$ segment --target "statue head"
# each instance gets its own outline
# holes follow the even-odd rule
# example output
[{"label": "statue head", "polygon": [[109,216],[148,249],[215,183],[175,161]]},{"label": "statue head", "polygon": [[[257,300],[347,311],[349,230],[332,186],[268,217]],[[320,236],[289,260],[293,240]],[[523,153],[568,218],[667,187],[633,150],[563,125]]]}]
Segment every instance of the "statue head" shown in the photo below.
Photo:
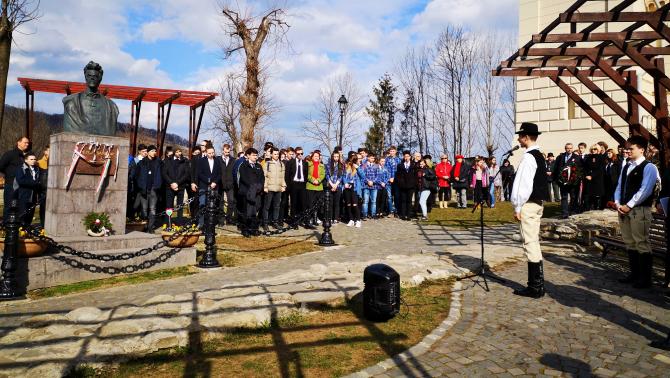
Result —
[{"label": "statue head", "polygon": [[95,92],[100,84],[103,76],[103,70],[101,66],[96,62],[90,61],[84,68],[85,80],[88,87],[91,91]]}]

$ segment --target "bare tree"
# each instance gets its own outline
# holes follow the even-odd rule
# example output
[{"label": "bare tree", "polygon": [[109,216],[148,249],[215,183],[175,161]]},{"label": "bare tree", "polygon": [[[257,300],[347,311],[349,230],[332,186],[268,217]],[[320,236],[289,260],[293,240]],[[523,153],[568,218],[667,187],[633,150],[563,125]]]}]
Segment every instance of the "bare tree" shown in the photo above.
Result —
[{"label": "bare tree", "polygon": [[[40,0],[2,0],[0,12],[0,125],[2,125],[5,105],[7,80],[8,76],[12,43],[13,41],[13,33],[23,24],[27,23],[36,19],[40,16],[38,11],[40,3]],[[2,132],[2,128],[0,126],[0,136]]]},{"label": "bare tree", "polygon": [[340,113],[338,99],[342,94],[347,98],[348,104],[343,119],[343,144],[351,147],[353,140],[357,135],[356,131],[357,124],[361,117],[365,99],[364,95],[354,80],[351,74],[347,73],[335,77],[328,81],[325,87],[320,90],[318,97],[313,106],[313,110],[305,117],[304,136],[316,142],[318,148],[327,149],[331,155],[334,148],[338,143],[338,139],[340,123]]},{"label": "bare tree", "polygon": [[[239,99],[243,89],[243,77],[239,74],[230,71],[219,84],[219,94],[214,102],[214,106],[210,108],[210,113],[213,119],[213,123],[207,128],[213,135],[230,143],[236,152],[243,151],[245,148],[242,138],[242,133],[240,125],[240,119],[241,107]],[[278,109],[273,98],[268,92],[265,85],[267,79],[262,74],[260,82],[260,91],[257,103],[257,109],[258,117],[255,131],[257,132],[263,129],[269,122]]]},{"label": "bare tree", "polygon": [[240,108],[239,112],[240,132],[240,142],[244,150],[254,144],[254,134],[263,115],[262,109],[259,105],[259,100],[261,96],[261,53],[264,46],[277,46],[286,40],[286,36],[289,26],[284,20],[286,14],[283,8],[274,8],[261,12],[262,16],[253,16],[251,10],[243,12],[229,4],[223,4],[222,11],[224,18],[224,24],[229,40],[224,50],[227,57],[239,52],[244,53],[244,82],[239,97]]},{"label": "bare tree", "polygon": [[417,50],[410,48],[402,59],[397,63],[397,75],[406,94],[413,102],[415,120],[414,124],[420,153],[429,153],[428,132],[428,103],[429,91],[431,51],[427,48],[420,48]]},{"label": "bare tree", "polygon": [[515,123],[508,121],[510,107],[506,103],[505,92],[514,81],[510,78],[500,78],[491,76],[491,68],[496,66],[503,59],[506,52],[510,50],[513,45],[514,37],[508,34],[502,34],[490,30],[483,38],[487,43],[480,44],[478,50],[480,63],[478,70],[478,116],[482,146],[486,151],[488,156],[492,156],[502,143],[509,143],[513,129],[508,126]]}]

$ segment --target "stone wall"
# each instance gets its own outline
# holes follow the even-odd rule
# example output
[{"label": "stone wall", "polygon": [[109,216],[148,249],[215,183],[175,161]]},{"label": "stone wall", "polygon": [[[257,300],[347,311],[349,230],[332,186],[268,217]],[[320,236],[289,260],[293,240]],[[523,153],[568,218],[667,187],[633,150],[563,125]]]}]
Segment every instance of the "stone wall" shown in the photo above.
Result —
[{"label": "stone wall", "polygon": [[[86,236],[86,230],[81,222],[87,213],[94,211],[107,213],[116,233],[122,235],[125,231],[127,187],[129,143],[128,138],[85,135],[70,133],[58,133],[51,136],[50,141],[50,150],[49,170],[45,228],[48,236]],[[72,179],[69,189],[66,189],[67,183],[67,173],[72,162],[73,149],[78,141],[113,144],[119,147],[119,168],[116,178],[108,176],[99,197],[95,195],[100,176],[95,175],[88,175],[76,174]],[[82,160],[77,164],[85,164]]]},{"label": "stone wall", "polygon": [[599,211],[590,211],[580,214],[571,216],[567,219],[543,219],[541,227],[541,238],[549,240],[561,240],[575,242],[589,246],[593,245],[592,237],[599,234],[608,235],[615,235],[619,233],[618,218],[616,211],[610,210],[601,210]]}]

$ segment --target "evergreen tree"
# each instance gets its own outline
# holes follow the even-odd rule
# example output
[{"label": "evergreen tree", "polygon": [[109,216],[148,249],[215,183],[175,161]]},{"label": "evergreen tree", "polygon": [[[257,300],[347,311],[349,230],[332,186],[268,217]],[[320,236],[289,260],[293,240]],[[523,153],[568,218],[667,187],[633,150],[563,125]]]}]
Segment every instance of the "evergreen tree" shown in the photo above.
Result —
[{"label": "evergreen tree", "polygon": [[418,144],[411,139],[416,125],[416,119],[415,115],[416,111],[413,98],[414,95],[412,90],[408,89],[405,95],[405,99],[401,108],[400,113],[403,119],[400,121],[399,134],[397,139],[398,143],[398,151],[410,150]]},{"label": "evergreen tree", "polygon": [[393,129],[396,109],[394,99],[396,88],[393,84],[389,75],[385,74],[379,81],[378,85],[373,88],[374,98],[370,100],[370,104],[366,108],[366,112],[373,122],[366,134],[366,140],[365,145],[368,150],[377,154],[383,154],[386,147],[393,144]]}]

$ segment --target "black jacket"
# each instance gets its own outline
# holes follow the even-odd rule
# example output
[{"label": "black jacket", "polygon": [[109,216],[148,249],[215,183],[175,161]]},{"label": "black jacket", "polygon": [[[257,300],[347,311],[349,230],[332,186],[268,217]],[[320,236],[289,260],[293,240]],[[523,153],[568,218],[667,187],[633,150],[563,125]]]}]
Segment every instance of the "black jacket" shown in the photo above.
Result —
[{"label": "black jacket", "polygon": [[[454,163],[452,167],[451,177],[452,185],[455,189],[465,189],[469,188],[470,184],[470,177],[471,179],[470,171],[471,167],[464,159],[460,167],[460,171],[458,172],[455,171],[457,163]],[[455,179],[458,177],[458,180]]]},{"label": "black jacket", "polygon": [[221,189],[225,191],[232,189],[234,184],[233,169],[235,159],[231,157],[228,157],[228,165],[223,158],[224,157],[219,157],[221,164],[221,172],[222,180]]},{"label": "black jacket", "polygon": [[136,189],[141,192],[145,193],[149,190],[157,190],[161,188],[162,184],[161,162],[158,158],[150,159],[146,157],[137,164],[136,173]]},{"label": "black jacket", "polygon": [[435,191],[437,188],[437,177],[435,171],[430,168],[427,167],[423,168],[418,168],[416,172],[417,178],[417,188],[421,191],[426,190]]},{"label": "black jacket", "polygon": [[253,168],[250,162],[244,162],[239,168],[239,192],[241,196],[251,203],[255,203],[261,199],[260,195],[263,191],[264,185],[264,173],[259,163],[253,164]]},{"label": "black jacket", "polygon": [[27,204],[31,204],[35,202],[38,194],[41,192],[41,185],[40,181],[41,171],[37,164],[34,168],[36,173],[34,180],[28,166],[24,164],[15,171],[15,176],[16,184],[18,184],[17,197],[20,203]]},{"label": "black jacket", "polygon": [[296,160],[295,158],[285,162],[285,181],[289,189],[293,188],[297,186],[301,186],[303,187],[306,185],[307,179],[308,164],[306,160],[303,160],[302,163],[303,174],[302,176],[304,181],[302,183],[298,182],[294,182],[293,180],[296,174]]},{"label": "black jacket", "polygon": [[606,159],[606,155],[602,154],[589,154],[584,161],[584,176],[591,176],[591,180],[588,181],[588,194],[594,196],[603,196],[605,193],[605,177]]},{"label": "black jacket", "polygon": [[551,174],[550,176],[547,176],[547,181],[550,183],[554,181],[553,171],[556,164],[556,160],[554,158],[554,160],[550,162],[548,159],[546,162],[546,169],[548,173],[552,173]]},{"label": "black jacket", "polygon": [[185,159],[177,159],[173,157],[165,160],[163,163],[162,175],[165,186],[168,187],[173,183],[177,183],[180,189],[185,188],[190,182],[190,174],[189,167]]},{"label": "black jacket", "polygon": [[195,182],[199,189],[205,189],[212,183],[216,183],[218,189],[221,185],[221,161],[216,158],[213,159],[214,163],[213,168],[210,172],[209,162],[207,158],[200,158],[195,161],[196,165],[195,174]]},{"label": "black jacket", "polygon": [[408,190],[414,189],[417,187],[416,172],[416,167],[412,162],[406,170],[404,161],[401,161],[397,167],[396,173],[394,181],[399,189]]},{"label": "black jacket", "polygon": [[567,163],[565,159],[566,155],[565,153],[560,153],[556,159],[556,163],[554,169],[552,175],[556,181],[559,177],[564,168],[568,165],[575,164],[581,167],[582,163],[581,158],[573,152],[569,159],[568,158]]},{"label": "black jacket", "polygon": [[5,185],[12,185],[15,177],[19,168],[23,166],[24,162],[24,153],[19,149],[15,147],[15,148],[4,153],[0,159],[0,172],[4,174],[5,178]]}]

